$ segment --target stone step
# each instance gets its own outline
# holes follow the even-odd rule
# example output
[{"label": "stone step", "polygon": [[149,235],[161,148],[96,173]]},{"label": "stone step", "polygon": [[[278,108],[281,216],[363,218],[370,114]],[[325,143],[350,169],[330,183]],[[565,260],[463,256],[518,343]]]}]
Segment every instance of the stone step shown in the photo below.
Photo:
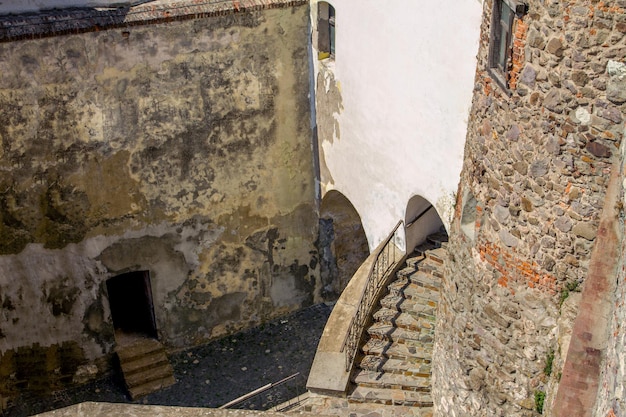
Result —
[{"label": "stone step", "polygon": [[429,242],[443,248],[447,247],[448,240],[448,236],[446,232],[442,231],[442,232],[435,233],[428,236],[427,239]]},{"label": "stone step", "polygon": [[141,385],[129,388],[129,392],[132,399],[135,399],[147,395],[151,393],[170,386],[176,383],[176,381],[173,375],[160,379],[154,380]]},{"label": "stone step", "polygon": [[173,375],[173,370],[169,362],[163,365],[153,367],[129,374],[124,374],[125,380],[128,387],[131,388],[139,386],[144,385],[153,381],[160,380],[168,377]]},{"label": "stone step", "polygon": [[133,400],[141,396],[146,395],[159,389],[172,385],[176,382],[173,373],[173,369],[168,359],[163,345],[158,341],[153,339],[145,338],[128,345],[123,345],[116,348],[126,385],[130,395]]},{"label": "stone step", "polygon": [[406,261],[405,261],[408,268],[412,268],[416,270],[418,267],[419,263],[423,262],[426,258],[423,254],[412,253],[407,257]]},{"label": "stone step", "polygon": [[377,322],[393,325],[397,327],[415,331],[420,331],[425,329],[430,331],[435,329],[434,328],[435,323],[431,320],[420,316],[391,309],[382,306],[373,316]]},{"label": "stone step", "polygon": [[382,372],[412,376],[427,377],[431,375],[431,363],[418,358],[396,359],[385,358],[380,356],[366,355],[361,360],[358,366],[362,369],[371,371]]},{"label": "stone step", "polygon": [[382,307],[424,318],[430,321],[434,324],[437,307],[437,303],[433,301],[426,302],[422,299],[406,299],[398,295],[389,294],[381,299],[380,304]]},{"label": "stone step", "polygon": [[348,398],[348,401],[354,403],[372,403],[390,405],[420,407],[432,407],[433,403],[430,393],[424,392],[406,391],[395,389],[386,389],[367,387],[357,386]]},{"label": "stone step", "polygon": [[447,249],[443,248],[437,248],[435,249],[431,249],[427,251],[426,251],[425,255],[427,259],[439,264],[442,265],[447,257]]},{"label": "stone step", "polygon": [[415,247],[415,248],[411,256],[420,256],[427,257],[427,253],[432,250],[436,250],[436,249],[440,248],[440,245],[432,242],[427,239],[427,240]]},{"label": "stone step", "polygon": [[369,339],[362,349],[364,355],[372,355],[390,359],[408,360],[420,360],[426,363],[430,363],[432,359],[432,343],[422,343],[418,344],[408,343],[395,343],[388,340],[374,339]]},{"label": "stone step", "polygon": [[353,382],[360,386],[365,387],[379,388],[398,389],[406,391],[423,392],[430,392],[431,386],[431,381],[429,376],[422,377],[382,372],[372,371],[360,369],[353,376]]},{"label": "stone step", "polygon": [[418,267],[410,266],[405,266],[405,267],[399,270],[396,274],[397,279],[404,279],[408,280],[410,276],[414,274],[418,271]]},{"label": "stone step", "polygon": [[150,354],[155,352],[164,350],[163,345],[155,339],[145,338],[128,345],[118,346],[115,350],[121,362],[127,362]]},{"label": "stone step", "polygon": [[120,364],[123,371],[125,375],[129,375],[138,372],[155,367],[170,363],[163,349],[160,350],[155,352],[152,352],[142,357],[135,358],[134,360],[121,362]]},{"label": "stone step", "polygon": [[439,291],[442,284],[441,277],[434,276],[433,274],[429,273],[420,270],[410,276],[409,279],[413,284],[419,285],[434,291]]},{"label": "stone step", "polygon": [[417,284],[411,281],[396,280],[388,285],[389,294],[400,295],[406,298],[413,299],[420,298],[437,302],[439,301],[439,289],[434,290],[430,287],[425,285],[425,283],[421,283]]},{"label": "stone step", "polygon": [[417,342],[426,343],[432,343],[434,340],[434,329],[422,329],[417,331],[396,327],[391,324],[378,322],[370,326],[367,331],[371,338],[399,343],[413,343]]}]

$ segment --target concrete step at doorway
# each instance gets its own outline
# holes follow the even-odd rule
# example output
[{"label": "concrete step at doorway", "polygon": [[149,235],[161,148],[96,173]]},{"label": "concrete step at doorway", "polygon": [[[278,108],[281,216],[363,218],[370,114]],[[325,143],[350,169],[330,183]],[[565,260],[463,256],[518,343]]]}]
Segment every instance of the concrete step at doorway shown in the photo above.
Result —
[{"label": "concrete step at doorway", "polygon": [[176,381],[173,374],[173,369],[168,359],[163,345],[155,339],[144,338],[127,345],[118,346],[116,350],[126,385],[130,395],[133,400],[140,397],[174,384]]}]

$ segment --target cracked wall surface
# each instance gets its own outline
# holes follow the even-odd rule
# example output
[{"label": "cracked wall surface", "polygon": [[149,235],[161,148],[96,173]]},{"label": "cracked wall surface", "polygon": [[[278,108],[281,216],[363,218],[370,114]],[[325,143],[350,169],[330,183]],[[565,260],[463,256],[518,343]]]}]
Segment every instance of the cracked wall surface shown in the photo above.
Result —
[{"label": "cracked wall surface", "polygon": [[71,380],[72,368],[109,356],[114,340],[105,280],[128,271],[150,271],[158,335],[170,348],[200,343],[313,303],[318,272],[315,245],[318,224],[309,116],[307,47],[308,5],[223,14],[219,16],[0,44],[0,293],[2,308],[0,324],[0,373],[8,378],[0,394],[12,393],[21,364],[14,359],[21,348],[36,345],[45,350],[67,345],[75,366],[64,366]]}]

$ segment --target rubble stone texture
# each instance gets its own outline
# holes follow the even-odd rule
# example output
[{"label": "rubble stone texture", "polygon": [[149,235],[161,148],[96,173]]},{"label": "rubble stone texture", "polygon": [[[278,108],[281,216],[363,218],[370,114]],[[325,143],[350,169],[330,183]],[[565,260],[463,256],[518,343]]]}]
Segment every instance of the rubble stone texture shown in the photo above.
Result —
[{"label": "rubble stone texture", "polygon": [[[566,2],[529,0],[529,12],[515,23],[523,52],[513,57],[513,65],[522,68],[518,73],[513,70],[508,92],[493,81],[488,69],[489,31],[493,1],[484,2],[484,14],[473,104],[469,122],[464,165],[458,196],[472,195],[457,203],[457,214],[450,238],[450,250],[437,325],[433,393],[437,416],[538,416],[535,397],[538,392],[546,393],[543,415],[550,415],[575,314],[569,313],[580,296],[566,300],[567,310],[560,307],[566,286],[584,288],[601,211],[616,209],[602,206],[611,169],[618,169],[625,117],[624,76],[626,1],[601,2],[580,0]],[[465,201],[476,201],[473,232],[468,234]],[[624,370],[619,370],[618,380],[623,382]],[[551,370],[545,367],[554,354]]]}]

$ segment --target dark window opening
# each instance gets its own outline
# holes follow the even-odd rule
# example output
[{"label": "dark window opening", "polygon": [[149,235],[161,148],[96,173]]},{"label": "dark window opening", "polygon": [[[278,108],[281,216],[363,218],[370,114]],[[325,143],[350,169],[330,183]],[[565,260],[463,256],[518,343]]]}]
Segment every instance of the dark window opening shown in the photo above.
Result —
[{"label": "dark window opening", "polygon": [[116,276],[106,281],[112,319],[117,339],[132,335],[157,338],[156,323],[154,313],[149,271],[135,271]]},{"label": "dark window opening", "polygon": [[335,10],[333,6],[326,2],[320,2],[318,5],[318,23],[317,27],[318,33],[318,45],[319,59],[323,59],[335,56]]}]

